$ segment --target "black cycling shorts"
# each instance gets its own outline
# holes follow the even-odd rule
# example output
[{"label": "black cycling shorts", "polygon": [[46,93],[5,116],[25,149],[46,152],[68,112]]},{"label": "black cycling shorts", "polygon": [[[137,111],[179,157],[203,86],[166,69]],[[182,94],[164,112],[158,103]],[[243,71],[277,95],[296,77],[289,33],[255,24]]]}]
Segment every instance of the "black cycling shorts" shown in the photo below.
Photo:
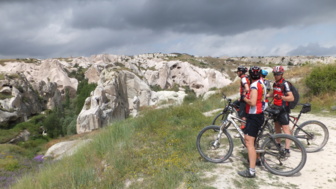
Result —
[{"label": "black cycling shorts", "polygon": [[246,115],[246,102],[244,101],[240,101],[239,108],[238,116],[241,118],[244,117],[246,117],[247,113]]},{"label": "black cycling shorts", "polygon": [[246,126],[244,130],[244,134],[246,134],[253,137],[257,137],[259,131],[261,127],[264,122],[264,114],[262,113],[260,114],[247,114],[246,118],[247,118],[246,122]]},{"label": "black cycling shorts", "polygon": [[276,117],[274,121],[277,122],[279,122],[281,126],[282,125],[289,125],[289,114],[290,110],[287,106],[287,108],[279,107],[280,111],[280,112],[277,117]]}]

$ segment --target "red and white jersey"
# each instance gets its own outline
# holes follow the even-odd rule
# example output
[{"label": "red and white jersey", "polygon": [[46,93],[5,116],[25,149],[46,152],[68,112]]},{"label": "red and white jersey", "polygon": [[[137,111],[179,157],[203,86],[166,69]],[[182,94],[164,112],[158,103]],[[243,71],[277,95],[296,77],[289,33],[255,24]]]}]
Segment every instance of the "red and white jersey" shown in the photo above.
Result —
[{"label": "red and white jersey", "polygon": [[[285,96],[284,92],[291,92],[289,84],[286,82],[285,82],[284,78],[279,79],[281,80],[275,82],[273,85],[273,93],[274,95]],[[288,106],[288,102],[284,101],[281,99],[274,98],[273,104],[277,106]]]},{"label": "red and white jersey", "polygon": [[[251,106],[248,104],[246,104],[246,113],[251,114],[259,114],[263,112],[265,107],[266,92],[266,88],[262,79],[260,79],[253,82],[250,87],[250,91],[255,90],[257,90],[257,102],[255,106]],[[249,94],[245,96],[247,96],[247,98],[250,98],[250,94]]]}]

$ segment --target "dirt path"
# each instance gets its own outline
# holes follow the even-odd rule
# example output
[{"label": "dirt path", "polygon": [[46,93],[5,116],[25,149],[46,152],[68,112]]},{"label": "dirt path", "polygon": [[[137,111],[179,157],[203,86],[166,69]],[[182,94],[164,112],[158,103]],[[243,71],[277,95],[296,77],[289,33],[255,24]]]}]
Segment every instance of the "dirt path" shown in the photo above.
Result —
[{"label": "dirt path", "polygon": [[208,185],[219,189],[236,188],[258,188],[262,189],[267,188],[302,188],[306,189],[327,188],[336,188],[336,142],[335,138],[336,134],[336,118],[332,117],[324,117],[311,114],[304,114],[300,119],[300,123],[301,123],[307,120],[318,120],[324,123],[329,128],[329,140],[326,146],[321,151],[307,154],[307,161],[304,168],[296,175],[288,177],[278,176],[270,173],[262,167],[256,167],[257,174],[256,178],[252,179],[242,178],[236,172],[245,169],[246,161],[242,154],[246,153],[246,150],[239,145],[235,145],[233,154],[227,162],[219,164],[216,164],[216,168],[210,172],[204,174],[211,180]]}]

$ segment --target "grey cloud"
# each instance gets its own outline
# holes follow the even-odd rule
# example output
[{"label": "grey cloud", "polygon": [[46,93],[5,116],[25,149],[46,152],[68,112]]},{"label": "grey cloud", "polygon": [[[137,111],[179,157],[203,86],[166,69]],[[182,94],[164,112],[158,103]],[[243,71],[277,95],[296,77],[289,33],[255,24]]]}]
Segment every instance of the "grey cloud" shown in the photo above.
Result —
[{"label": "grey cloud", "polygon": [[322,47],[317,43],[311,43],[305,46],[300,46],[293,50],[288,53],[289,56],[309,55],[324,56],[336,56],[336,46],[328,47],[330,48]]},{"label": "grey cloud", "polygon": [[200,0],[174,0],[168,1],[148,0],[142,4],[129,3],[117,4],[104,2],[104,6],[92,3],[82,9],[78,9],[74,14],[74,18],[72,21],[73,26],[80,28],[90,28],[99,27],[108,28],[113,30],[125,28],[144,28],[154,30],[165,31],[170,30],[175,32],[198,33],[208,33],[222,35],[229,35],[243,32],[255,29],[272,28],[280,28],[300,22],[307,25],[311,22],[317,22],[321,19],[332,19],[321,17],[320,11],[327,12],[332,15],[336,16],[334,9],[336,1],[324,1],[323,3],[311,0],[291,1],[261,1],[262,0],[254,1],[228,1],[212,0],[208,1]]},{"label": "grey cloud", "polygon": [[[131,0],[75,0],[71,1],[65,0],[1,0],[0,5],[1,9],[0,16],[0,56],[31,56],[48,57],[56,55],[84,55],[104,52],[111,49],[127,49],[132,53],[150,49],[150,46],[158,46],[159,41],[170,37],[175,40],[181,38],[177,35],[214,35],[224,37],[260,29],[281,28],[300,25],[304,27],[312,24],[324,22],[334,22],[336,1],[332,0],[319,1],[311,0],[284,1],[278,0],[267,1],[261,0],[242,0],[238,1],[226,0]],[[52,25],[60,28],[56,31],[45,30]],[[67,39],[61,40],[62,35]],[[161,43],[170,44],[166,41]],[[131,47],[137,51],[132,51]]]}]

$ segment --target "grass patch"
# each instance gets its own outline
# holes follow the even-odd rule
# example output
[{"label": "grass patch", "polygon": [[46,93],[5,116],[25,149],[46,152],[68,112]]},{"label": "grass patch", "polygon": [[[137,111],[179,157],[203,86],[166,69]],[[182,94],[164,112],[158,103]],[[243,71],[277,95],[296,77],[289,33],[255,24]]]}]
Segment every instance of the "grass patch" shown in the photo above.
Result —
[{"label": "grass patch", "polygon": [[211,168],[211,164],[200,161],[200,157],[196,150],[195,143],[196,137],[201,128],[208,124],[209,120],[204,117],[199,109],[192,106],[186,105],[167,109],[155,110],[146,110],[142,117],[135,119],[130,119],[116,123],[111,126],[101,130],[97,135],[93,137],[93,142],[74,155],[55,163],[44,166],[40,172],[33,175],[27,175],[16,184],[13,188],[92,188],[124,188],[126,183],[128,183],[129,188],[177,188],[182,185],[188,188],[202,188],[202,180],[199,173],[203,170]]}]

